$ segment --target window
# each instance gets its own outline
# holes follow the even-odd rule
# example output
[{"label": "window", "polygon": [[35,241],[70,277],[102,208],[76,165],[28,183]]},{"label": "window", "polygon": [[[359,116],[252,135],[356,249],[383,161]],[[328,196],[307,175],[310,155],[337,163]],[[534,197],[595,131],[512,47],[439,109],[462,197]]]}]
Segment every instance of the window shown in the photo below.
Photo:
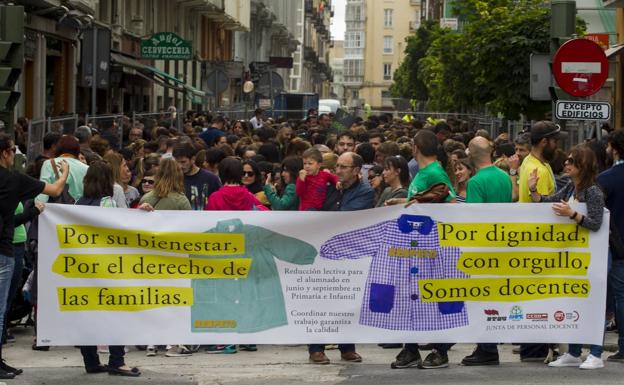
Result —
[{"label": "window", "polygon": [[361,13],[362,9],[360,5],[351,5],[349,6],[348,7],[347,12],[345,20],[348,21],[362,21]]},{"label": "window", "polygon": [[347,32],[345,35],[345,48],[363,48],[364,33],[362,32]]},{"label": "window", "polygon": [[362,76],[362,60],[345,60],[345,65],[344,72],[345,76]]},{"label": "window", "polygon": [[383,53],[386,54],[392,54],[393,52],[393,36],[384,36],[384,44]]},{"label": "window", "polygon": [[392,80],[392,64],[390,63],[384,63],[383,66],[383,78],[385,81]]},{"label": "window", "polygon": [[384,27],[388,28],[393,26],[393,9],[384,9]]}]

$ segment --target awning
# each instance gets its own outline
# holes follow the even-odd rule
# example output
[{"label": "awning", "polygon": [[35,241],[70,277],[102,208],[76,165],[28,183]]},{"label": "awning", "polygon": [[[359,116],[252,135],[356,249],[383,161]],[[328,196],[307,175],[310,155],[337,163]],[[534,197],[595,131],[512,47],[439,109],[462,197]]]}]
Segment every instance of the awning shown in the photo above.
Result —
[{"label": "awning", "polygon": [[608,58],[614,55],[624,48],[624,45],[618,45],[610,47],[606,51],[605,49],[605,54]]},{"label": "awning", "polygon": [[[131,69],[132,73],[148,79],[161,86],[173,89],[177,91],[182,92],[190,99],[201,98],[205,97],[206,93],[191,86],[169,74],[159,69],[142,63],[130,57],[123,55],[111,52],[111,60],[116,63],[121,65],[125,68]],[[153,77],[146,76],[146,74],[151,76]]]}]

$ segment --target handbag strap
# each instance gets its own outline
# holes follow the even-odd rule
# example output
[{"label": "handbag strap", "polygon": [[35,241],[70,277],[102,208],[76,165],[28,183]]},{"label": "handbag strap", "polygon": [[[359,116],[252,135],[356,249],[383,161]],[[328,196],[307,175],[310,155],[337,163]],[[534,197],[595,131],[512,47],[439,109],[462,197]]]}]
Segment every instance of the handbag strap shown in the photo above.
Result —
[{"label": "handbag strap", "polygon": [[57,166],[54,158],[50,159],[52,168],[57,181],[60,178],[58,168]]}]

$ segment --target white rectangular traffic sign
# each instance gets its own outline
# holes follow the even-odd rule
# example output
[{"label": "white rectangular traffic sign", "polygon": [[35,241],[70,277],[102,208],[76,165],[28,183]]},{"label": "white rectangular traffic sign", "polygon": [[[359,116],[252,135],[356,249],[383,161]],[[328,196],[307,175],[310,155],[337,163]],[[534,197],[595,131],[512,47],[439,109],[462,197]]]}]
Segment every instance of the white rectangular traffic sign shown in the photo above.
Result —
[{"label": "white rectangular traffic sign", "polygon": [[605,121],[611,119],[611,105],[606,102],[567,101],[558,100],[556,103],[555,115],[557,119],[564,120],[584,120]]},{"label": "white rectangular traffic sign", "polygon": [[590,74],[601,73],[601,62],[562,62],[562,73],[575,73]]}]

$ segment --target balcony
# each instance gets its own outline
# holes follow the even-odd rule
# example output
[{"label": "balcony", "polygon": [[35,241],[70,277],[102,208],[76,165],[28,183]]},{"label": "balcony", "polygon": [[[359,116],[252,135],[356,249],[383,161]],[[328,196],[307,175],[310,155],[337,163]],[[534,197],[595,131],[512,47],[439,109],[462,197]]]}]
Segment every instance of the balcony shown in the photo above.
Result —
[{"label": "balcony", "polygon": [[344,80],[343,82],[345,86],[357,87],[362,86],[364,80],[364,76],[362,75],[346,75],[344,76]]}]

